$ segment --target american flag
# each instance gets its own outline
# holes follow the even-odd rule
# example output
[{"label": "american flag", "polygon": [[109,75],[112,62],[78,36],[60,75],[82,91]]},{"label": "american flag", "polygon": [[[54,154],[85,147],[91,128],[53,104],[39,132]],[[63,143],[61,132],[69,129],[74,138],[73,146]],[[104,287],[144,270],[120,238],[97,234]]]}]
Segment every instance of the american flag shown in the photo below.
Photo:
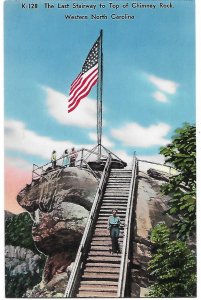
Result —
[{"label": "american flag", "polygon": [[82,99],[84,99],[90,92],[93,86],[97,83],[98,79],[98,61],[99,55],[100,37],[99,37],[91,49],[83,65],[82,70],[76,78],[71,85],[68,102],[68,113],[72,112],[78,105]]}]

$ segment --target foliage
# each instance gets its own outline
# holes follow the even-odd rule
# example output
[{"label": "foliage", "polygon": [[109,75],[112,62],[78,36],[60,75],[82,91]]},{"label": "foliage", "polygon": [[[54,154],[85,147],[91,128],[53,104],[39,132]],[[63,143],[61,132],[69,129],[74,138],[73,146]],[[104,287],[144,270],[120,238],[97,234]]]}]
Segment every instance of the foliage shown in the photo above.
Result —
[{"label": "foliage", "polygon": [[152,231],[151,236],[151,240],[154,244],[154,253],[151,260],[149,267],[150,274],[155,278],[154,282],[149,293],[149,296],[158,297],[186,297],[195,296],[196,292],[196,259],[192,252],[188,248],[185,242],[178,240],[171,240],[171,234],[169,228],[164,224],[158,224]]},{"label": "foliage", "polygon": [[6,272],[5,287],[6,293],[6,297],[9,298],[21,298],[26,291],[27,289],[31,289],[37,284],[41,281],[41,274],[39,274],[35,273],[34,275],[30,272],[22,274],[12,275],[7,271]]},{"label": "foliage", "polygon": [[185,124],[182,128],[176,130],[176,133],[171,143],[165,147],[161,148],[160,153],[166,157],[166,163],[170,163],[178,172],[178,174],[170,178],[169,182],[162,186],[162,190],[165,194],[170,196],[168,213],[174,217],[173,227],[169,228],[164,224],[159,224],[152,229],[151,236],[151,240],[153,244],[152,257],[149,266],[149,270],[154,279],[154,283],[150,289],[149,296],[156,297],[191,297],[196,295],[196,260],[195,253],[189,249],[187,242],[190,238],[194,237],[196,222],[196,130],[194,125]]},{"label": "foliage", "polygon": [[166,162],[170,163],[179,172],[178,175],[171,177],[169,182],[163,186],[162,190],[166,195],[170,195],[171,199],[169,202],[169,207],[168,213],[174,216],[176,219],[174,226],[174,231],[179,239],[185,240],[194,234],[195,230],[196,222],[196,130],[195,126],[186,124],[181,128],[176,130],[176,134],[173,138],[173,142],[165,147],[161,148],[160,153],[166,157]]},{"label": "foliage", "polygon": [[26,212],[24,213],[19,214],[7,219],[5,223],[5,244],[7,245],[20,246],[25,248],[30,249],[35,253],[37,253],[38,252],[34,244],[32,236],[32,228],[33,222],[29,214],[29,213]]}]

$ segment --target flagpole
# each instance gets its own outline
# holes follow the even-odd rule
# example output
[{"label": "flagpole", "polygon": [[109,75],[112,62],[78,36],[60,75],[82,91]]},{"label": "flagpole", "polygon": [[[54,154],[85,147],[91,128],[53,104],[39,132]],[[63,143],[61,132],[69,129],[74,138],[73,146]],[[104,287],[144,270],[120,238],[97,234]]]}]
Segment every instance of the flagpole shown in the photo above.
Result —
[{"label": "flagpole", "polygon": [[98,67],[99,65],[98,74],[97,93],[97,136],[98,152],[99,160],[101,156],[101,150],[102,132],[102,100],[103,82],[103,51],[102,47],[103,37],[103,31],[101,28],[100,35],[100,42],[98,60]]}]

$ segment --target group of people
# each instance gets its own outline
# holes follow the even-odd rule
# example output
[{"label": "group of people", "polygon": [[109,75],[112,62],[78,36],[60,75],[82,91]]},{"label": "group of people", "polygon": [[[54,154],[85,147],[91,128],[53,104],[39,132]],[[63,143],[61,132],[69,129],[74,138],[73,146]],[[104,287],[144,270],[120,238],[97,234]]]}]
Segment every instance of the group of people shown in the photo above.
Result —
[{"label": "group of people", "polygon": [[[70,154],[67,149],[64,152],[62,156],[63,160],[62,161],[62,166],[65,167],[69,165],[70,167],[74,167],[75,165],[76,160],[78,155],[77,152],[74,147],[71,150]],[[55,170],[56,167],[56,165],[57,157],[56,152],[57,151],[53,150],[51,158],[52,166]]]}]

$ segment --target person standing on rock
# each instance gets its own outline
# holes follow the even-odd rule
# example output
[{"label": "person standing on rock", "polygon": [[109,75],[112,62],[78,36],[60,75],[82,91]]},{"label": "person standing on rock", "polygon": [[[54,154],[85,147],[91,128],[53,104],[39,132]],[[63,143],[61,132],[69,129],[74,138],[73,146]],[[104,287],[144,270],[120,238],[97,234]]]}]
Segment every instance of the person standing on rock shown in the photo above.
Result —
[{"label": "person standing on rock", "polygon": [[57,151],[53,150],[51,158],[52,166],[55,170],[56,167],[56,152]]},{"label": "person standing on rock", "polygon": [[110,232],[110,234],[112,245],[112,252],[115,253],[119,253],[119,247],[118,240],[120,232],[120,218],[121,217],[117,216],[117,209],[113,209],[112,211],[112,215],[110,216],[108,220],[108,224],[107,227]]},{"label": "person standing on rock", "polygon": [[71,149],[70,158],[70,167],[74,167],[75,166],[75,162],[77,157],[77,152],[74,147]]},{"label": "person standing on rock", "polygon": [[62,163],[65,168],[68,164],[69,166],[69,159],[68,154],[68,150],[66,149],[63,154],[63,163]]}]

